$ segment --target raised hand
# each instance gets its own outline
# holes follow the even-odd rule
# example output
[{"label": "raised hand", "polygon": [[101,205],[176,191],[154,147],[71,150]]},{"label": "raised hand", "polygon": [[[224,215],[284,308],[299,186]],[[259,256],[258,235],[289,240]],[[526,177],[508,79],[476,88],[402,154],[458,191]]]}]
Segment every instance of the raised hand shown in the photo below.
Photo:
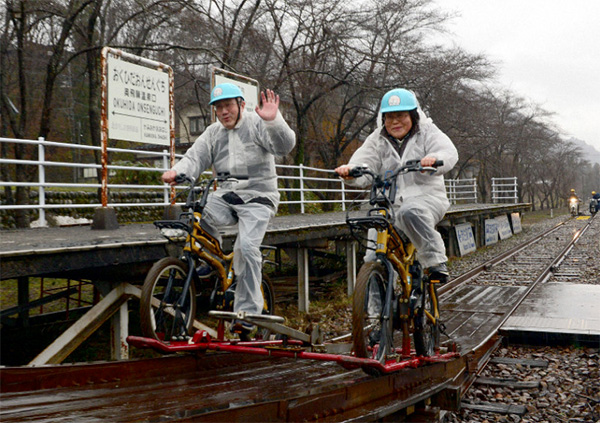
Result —
[{"label": "raised hand", "polygon": [[262,108],[256,107],[255,110],[258,115],[265,121],[270,121],[275,119],[277,115],[279,104],[279,96],[275,94],[272,90],[267,89],[265,96],[265,92],[261,92],[261,96]]}]

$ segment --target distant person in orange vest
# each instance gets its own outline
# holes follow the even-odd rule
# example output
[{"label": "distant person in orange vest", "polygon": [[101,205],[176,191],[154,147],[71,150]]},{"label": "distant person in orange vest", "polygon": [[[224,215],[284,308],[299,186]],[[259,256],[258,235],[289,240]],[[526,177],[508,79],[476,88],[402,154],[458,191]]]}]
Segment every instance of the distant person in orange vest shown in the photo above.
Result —
[{"label": "distant person in orange vest", "polygon": [[575,190],[573,189],[571,189],[570,192],[569,200],[573,199],[577,199],[575,200],[579,201],[579,197],[576,194]]}]

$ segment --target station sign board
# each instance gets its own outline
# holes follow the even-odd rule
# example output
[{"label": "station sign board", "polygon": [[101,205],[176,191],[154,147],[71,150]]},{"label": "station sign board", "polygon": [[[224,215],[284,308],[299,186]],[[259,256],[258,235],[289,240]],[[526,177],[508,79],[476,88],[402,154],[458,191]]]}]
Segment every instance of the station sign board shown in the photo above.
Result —
[{"label": "station sign board", "polygon": [[470,223],[465,223],[461,224],[456,224],[455,228],[458,244],[461,256],[468,254],[468,253],[476,251],[476,245],[472,230],[472,227]]},{"label": "station sign board", "polygon": [[495,217],[496,222],[497,221],[498,225],[498,229],[501,241],[509,238],[512,236],[512,232],[508,218],[506,214],[504,214],[499,216]]},{"label": "station sign board", "polygon": [[485,219],[485,245],[487,246],[495,244],[498,242],[498,222],[494,219]]},{"label": "station sign board", "polygon": [[139,142],[169,146],[171,127],[170,87],[169,74],[161,70],[135,64],[110,54],[107,54],[107,96],[106,100],[108,125],[108,138],[112,139]]},{"label": "station sign board", "polygon": [[515,234],[520,233],[522,230],[520,215],[518,212],[513,212],[515,213],[511,213],[511,220],[513,232]]}]

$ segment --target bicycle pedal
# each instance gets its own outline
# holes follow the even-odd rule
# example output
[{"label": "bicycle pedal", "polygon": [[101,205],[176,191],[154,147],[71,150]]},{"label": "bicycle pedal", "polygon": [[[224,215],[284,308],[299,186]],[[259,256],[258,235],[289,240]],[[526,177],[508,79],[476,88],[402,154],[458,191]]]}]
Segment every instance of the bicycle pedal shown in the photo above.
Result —
[{"label": "bicycle pedal", "polygon": [[422,295],[421,293],[413,292],[410,296],[409,300],[410,308],[415,311],[417,307],[421,304],[422,300]]},{"label": "bicycle pedal", "polygon": [[446,326],[442,321],[438,319],[440,333],[444,335],[449,336],[446,332]]}]

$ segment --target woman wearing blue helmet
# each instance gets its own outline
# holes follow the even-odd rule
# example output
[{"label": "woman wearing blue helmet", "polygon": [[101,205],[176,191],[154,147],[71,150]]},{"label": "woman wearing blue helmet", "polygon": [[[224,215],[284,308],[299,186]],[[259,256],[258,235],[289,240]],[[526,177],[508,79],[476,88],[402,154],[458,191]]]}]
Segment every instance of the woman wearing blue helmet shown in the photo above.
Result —
[{"label": "woman wearing blue helmet", "polygon": [[[412,172],[398,176],[396,197],[394,205],[396,209],[396,225],[406,234],[417,249],[418,259],[429,274],[432,280],[447,281],[448,275],[445,247],[442,237],[434,227],[440,222],[450,205],[446,193],[443,174],[452,169],[458,160],[458,152],[451,141],[419,108],[415,95],[409,90],[398,88],[387,92],[382,99],[380,109],[382,125],[369,135],[363,144],[352,156],[349,163],[334,169],[349,185],[364,187],[370,185],[370,180],[363,176],[356,179],[349,177],[349,171],[356,166],[367,166],[373,171],[380,174],[397,169],[409,160],[421,159],[421,166],[431,166],[438,160],[442,160],[444,164],[438,168],[438,172],[433,175],[426,173]],[[365,261],[374,260],[374,255],[370,250],[365,257]]]},{"label": "woman wearing blue helmet", "polygon": [[[163,182],[173,184],[177,174],[181,173],[198,178],[200,174],[211,167],[217,173],[228,173],[234,175],[248,175],[250,179],[223,183],[209,197],[204,215],[204,223],[212,227],[217,227],[238,224],[239,232],[234,245],[234,266],[237,277],[234,311],[259,314],[263,311],[263,298],[260,287],[262,276],[262,257],[260,249],[269,221],[276,212],[280,199],[278,190],[274,156],[282,156],[291,152],[295,145],[295,134],[285,121],[279,111],[279,97],[270,90],[261,93],[262,107],[256,107],[255,112],[244,112],[245,102],[241,89],[236,84],[224,83],[215,86],[212,91],[209,104],[214,107],[218,121],[209,126],[197,139],[185,155],[173,168],[162,175]],[[253,327],[243,327],[244,322],[238,322],[232,327],[236,333],[250,332]]]}]

